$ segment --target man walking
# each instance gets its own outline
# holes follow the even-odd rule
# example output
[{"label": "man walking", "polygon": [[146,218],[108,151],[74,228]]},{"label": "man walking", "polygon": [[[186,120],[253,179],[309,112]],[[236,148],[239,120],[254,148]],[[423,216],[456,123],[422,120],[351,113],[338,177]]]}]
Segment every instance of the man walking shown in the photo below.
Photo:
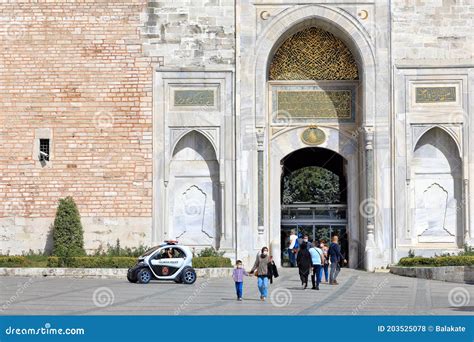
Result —
[{"label": "man walking", "polygon": [[345,264],[347,261],[342,255],[340,246],[338,243],[338,236],[334,235],[332,238],[328,253],[331,262],[330,269],[330,274],[329,281],[330,285],[338,285],[337,281],[337,277],[340,271],[340,263],[342,260]]},{"label": "man walking", "polygon": [[297,235],[295,234],[295,230],[291,230],[291,233],[289,239],[288,254],[290,262],[291,267],[295,267],[296,265],[296,257],[297,249],[299,244]]},{"label": "man walking", "polygon": [[313,271],[311,277],[312,285],[312,289],[315,290],[319,290],[319,285],[321,281],[321,268],[324,263],[324,252],[318,247],[316,246],[319,246],[319,241],[316,240],[314,246],[309,249],[312,261],[312,265]]}]

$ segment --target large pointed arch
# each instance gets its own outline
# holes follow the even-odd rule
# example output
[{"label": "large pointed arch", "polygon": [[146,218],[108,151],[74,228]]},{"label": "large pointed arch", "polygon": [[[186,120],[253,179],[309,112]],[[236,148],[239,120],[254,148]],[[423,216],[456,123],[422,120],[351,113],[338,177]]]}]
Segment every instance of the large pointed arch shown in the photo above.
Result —
[{"label": "large pointed arch", "polygon": [[[268,71],[274,54],[283,41],[295,33],[307,27],[316,26],[330,32],[343,41],[352,53],[359,68],[359,75],[363,91],[362,100],[363,116],[361,122],[365,125],[374,125],[376,103],[375,84],[375,57],[373,47],[366,31],[352,16],[342,10],[316,5],[308,5],[282,11],[262,33],[256,44],[257,49],[252,65],[254,70],[248,70],[249,74],[255,73],[255,99],[266,99],[266,86]],[[265,101],[255,101],[255,107],[256,125],[263,125],[265,121],[266,105]]]}]

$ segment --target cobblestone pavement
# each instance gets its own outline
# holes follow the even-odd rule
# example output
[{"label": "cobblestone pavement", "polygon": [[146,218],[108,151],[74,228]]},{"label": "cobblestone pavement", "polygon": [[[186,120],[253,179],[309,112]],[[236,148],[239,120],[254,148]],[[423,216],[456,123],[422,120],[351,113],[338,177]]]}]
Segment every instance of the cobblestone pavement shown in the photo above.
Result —
[{"label": "cobblestone pavement", "polygon": [[474,315],[474,285],[467,285],[396,276],[388,273],[369,273],[357,270],[343,269],[338,280],[341,285],[335,286],[321,284],[321,290],[302,289],[297,269],[283,269],[280,276],[270,287],[270,295],[266,302],[260,302],[255,277],[246,278],[244,284],[244,301],[236,302],[233,279],[200,279],[193,285],[184,285],[171,282],[152,282],[146,285],[130,283],[126,280],[104,279],[0,277],[0,315],[85,315],[110,314],[125,315],[129,314],[168,315],[298,315]]}]

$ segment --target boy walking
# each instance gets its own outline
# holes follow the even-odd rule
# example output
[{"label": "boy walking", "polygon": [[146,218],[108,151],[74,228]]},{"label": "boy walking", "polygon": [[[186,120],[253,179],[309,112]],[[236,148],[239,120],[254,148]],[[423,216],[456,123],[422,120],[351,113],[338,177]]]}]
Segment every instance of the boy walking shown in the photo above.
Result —
[{"label": "boy walking", "polygon": [[238,301],[242,301],[243,291],[243,278],[244,276],[248,276],[248,274],[242,267],[242,262],[241,260],[237,260],[235,269],[233,271],[233,279],[235,283],[236,292]]}]

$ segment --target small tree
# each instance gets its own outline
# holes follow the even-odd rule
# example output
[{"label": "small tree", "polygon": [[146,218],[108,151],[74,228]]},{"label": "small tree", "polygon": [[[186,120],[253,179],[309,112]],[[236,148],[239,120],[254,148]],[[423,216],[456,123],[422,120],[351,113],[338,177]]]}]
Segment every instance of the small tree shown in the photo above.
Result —
[{"label": "small tree", "polygon": [[59,200],[59,204],[56,213],[53,229],[53,255],[66,258],[68,257],[81,256],[85,255],[83,235],[83,230],[78,209],[72,197],[68,197]]}]

